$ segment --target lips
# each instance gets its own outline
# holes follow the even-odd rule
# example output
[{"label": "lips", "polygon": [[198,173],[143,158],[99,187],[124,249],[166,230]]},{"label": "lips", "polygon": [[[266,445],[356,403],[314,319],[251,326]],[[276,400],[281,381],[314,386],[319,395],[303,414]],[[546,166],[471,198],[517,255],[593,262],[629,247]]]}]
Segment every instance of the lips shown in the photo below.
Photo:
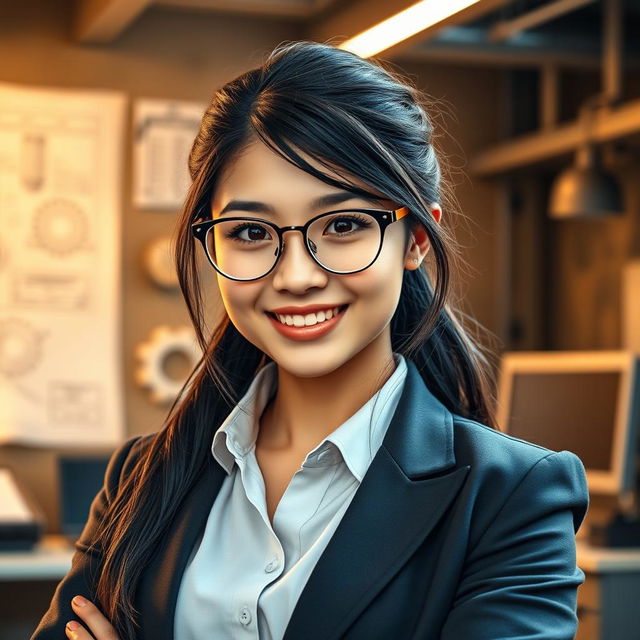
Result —
[{"label": "lips", "polygon": [[316,339],[329,333],[340,321],[345,314],[345,310],[350,305],[343,305],[339,307],[338,314],[333,316],[331,319],[319,322],[314,325],[298,327],[282,324],[272,312],[265,312],[274,327],[281,335],[292,340],[305,341]]}]

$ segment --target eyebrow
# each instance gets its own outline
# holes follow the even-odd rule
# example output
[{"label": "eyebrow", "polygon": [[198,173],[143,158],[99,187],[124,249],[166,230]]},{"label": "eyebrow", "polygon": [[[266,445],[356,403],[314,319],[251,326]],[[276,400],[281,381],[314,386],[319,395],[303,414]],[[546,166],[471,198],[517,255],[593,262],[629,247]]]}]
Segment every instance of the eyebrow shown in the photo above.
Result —
[{"label": "eyebrow", "polygon": [[[312,211],[316,209],[332,206],[353,199],[360,199],[375,205],[379,205],[384,198],[373,196],[361,196],[353,192],[345,191],[337,191],[317,198],[309,203],[309,210]],[[256,201],[236,200],[232,200],[217,214],[220,216],[231,211],[242,211],[272,215],[278,217],[275,208],[268,204]]]}]

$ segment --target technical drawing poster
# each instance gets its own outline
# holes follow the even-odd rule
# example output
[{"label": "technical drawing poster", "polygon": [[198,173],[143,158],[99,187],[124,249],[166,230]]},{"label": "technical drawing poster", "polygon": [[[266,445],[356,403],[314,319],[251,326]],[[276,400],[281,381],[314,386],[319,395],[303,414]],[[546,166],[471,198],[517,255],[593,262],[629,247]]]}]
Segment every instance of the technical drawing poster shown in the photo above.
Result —
[{"label": "technical drawing poster", "polygon": [[122,94],[105,91],[82,91],[29,88],[0,83],[0,441],[41,446],[67,446],[114,445],[122,441],[124,430],[121,367],[120,312],[120,201],[125,98]]},{"label": "technical drawing poster", "polygon": [[139,99],[134,102],[133,113],[133,178],[134,182],[133,193],[134,204],[137,208],[144,209],[176,210],[180,208],[185,198],[191,180],[188,170],[188,156],[196,136],[207,105],[193,102],[155,99]]}]

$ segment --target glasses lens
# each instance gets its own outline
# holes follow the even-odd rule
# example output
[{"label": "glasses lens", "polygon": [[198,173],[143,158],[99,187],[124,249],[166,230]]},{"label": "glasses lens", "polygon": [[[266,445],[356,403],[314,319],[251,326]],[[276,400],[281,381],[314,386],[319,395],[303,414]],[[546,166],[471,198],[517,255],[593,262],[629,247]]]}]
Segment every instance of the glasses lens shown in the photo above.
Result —
[{"label": "glasses lens", "polygon": [[[370,265],[377,255],[380,245],[380,226],[374,217],[366,213],[357,211],[344,211],[323,216],[313,222],[308,229],[309,246],[319,263],[332,271],[347,272],[359,271]],[[216,223],[207,233],[206,244],[210,259],[223,274],[238,279],[253,279],[261,277],[271,270],[277,260],[278,238],[276,230],[267,223],[235,219],[229,219]]]},{"label": "glasses lens", "polygon": [[259,278],[268,272],[275,263],[278,246],[278,236],[275,229],[268,224],[245,220],[231,219],[218,222],[209,229],[206,240],[207,250],[210,258],[221,272],[233,278],[244,279]]},{"label": "glasses lens", "polygon": [[375,218],[363,212],[353,211],[345,211],[339,213],[329,214],[314,221],[308,231],[309,244],[317,260],[324,266],[334,271],[345,272],[358,271],[368,266],[375,258],[380,246],[380,227]]}]

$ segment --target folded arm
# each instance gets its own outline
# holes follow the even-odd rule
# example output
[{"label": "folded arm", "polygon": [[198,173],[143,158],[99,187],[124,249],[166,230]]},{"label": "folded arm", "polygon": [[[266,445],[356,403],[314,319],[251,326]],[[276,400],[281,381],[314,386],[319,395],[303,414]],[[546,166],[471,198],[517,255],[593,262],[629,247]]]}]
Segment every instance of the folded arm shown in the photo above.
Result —
[{"label": "folded arm", "polygon": [[578,586],[584,582],[584,573],[576,565],[575,535],[587,511],[589,499],[584,468],[579,458],[570,451],[553,452],[535,463],[506,500],[474,548],[470,550],[453,606],[442,629],[441,640],[458,640],[463,637],[478,640],[573,640],[577,630],[576,602]]}]

